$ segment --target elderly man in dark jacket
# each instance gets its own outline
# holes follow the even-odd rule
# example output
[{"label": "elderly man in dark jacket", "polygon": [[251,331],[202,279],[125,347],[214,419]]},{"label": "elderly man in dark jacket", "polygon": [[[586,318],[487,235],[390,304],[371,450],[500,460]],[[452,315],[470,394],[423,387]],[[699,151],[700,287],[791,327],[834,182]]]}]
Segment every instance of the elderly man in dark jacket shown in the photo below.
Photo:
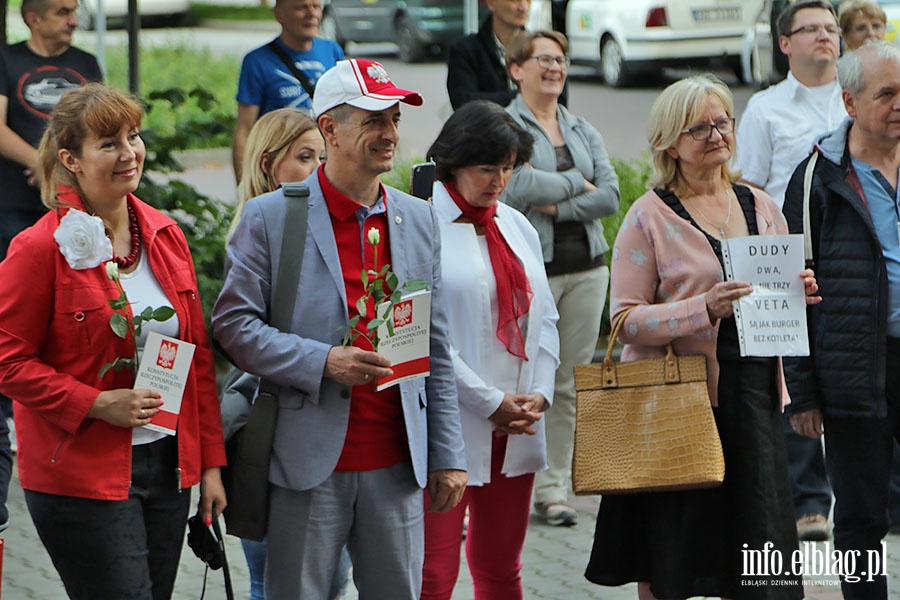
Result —
[{"label": "elderly man in dark jacket", "polygon": [[[795,431],[812,438],[825,434],[827,465],[836,500],[834,537],[837,550],[856,559],[854,572],[841,576],[845,599],[886,599],[888,595],[881,541],[889,529],[888,506],[893,440],[900,437],[900,221],[897,192],[900,163],[900,49],[881,41],[841,57],[837,71],[849,117],[838,129],[822,137],[816,147],[809,206],[814,265],[823,303],[809,308],[810,357],[785,358],[785,374],[792,401],[788,408]],[[811,158],[798,165],[787,190],[784,212],[792,232],[803,232],[804,176]]]}]

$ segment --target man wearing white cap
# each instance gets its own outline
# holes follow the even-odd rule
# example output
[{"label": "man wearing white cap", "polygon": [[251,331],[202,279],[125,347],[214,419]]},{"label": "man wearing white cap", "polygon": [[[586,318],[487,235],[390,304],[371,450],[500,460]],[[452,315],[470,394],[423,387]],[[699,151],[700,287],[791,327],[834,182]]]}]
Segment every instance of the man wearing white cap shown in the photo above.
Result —
[{"label": "man wearing white cap", "polygon": [[[307,236],[291,333],[280,333],[269,326],[270,300],[285,225],[286,199],[281,190],[251,200],[227,249],[232,265],[213,315],[214,336],[239,368],[280,383],[278,423],[271,461],[266,593],[269,600],[325,599],[342,545],[347,544],[353,561],[355,582],[363,599],[416,600],[420,592],[424,552],[422,487],[427,486],[435,502],[427,510],[444,511],[456,506],[466,485],[465,460],[440,281],[440,234],[430,205],[380,183],[379,176],[393,167],[401,104],[422,105],[420,94],[397,88],[379,63],[361,59],[341,61],[319,79],[312,107],[326,142],[328,161],[305,181],[310,190]],[[381,269],[386,263],[402,282],[413,279],[425,280],[432,295],[430,326],[430,375],[376,391],[372,380],[392,374],[390,362],[359,335],[348,347],[340,344],[349,320],[359,314],[357,300],[364,295],[360,272]]]}]

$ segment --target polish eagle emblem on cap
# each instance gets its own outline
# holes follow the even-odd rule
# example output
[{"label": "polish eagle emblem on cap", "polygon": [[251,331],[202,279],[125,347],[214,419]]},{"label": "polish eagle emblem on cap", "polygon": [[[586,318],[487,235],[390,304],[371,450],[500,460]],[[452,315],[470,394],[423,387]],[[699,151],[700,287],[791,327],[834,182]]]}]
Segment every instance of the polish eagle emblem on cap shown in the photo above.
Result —
[{"label": "polish eagle emblem on cap", "polygon": [[387,73],[383,67],[379,64],[374,64],[368,67],[367,72],[368,76],[378,83],[389,83],[390,81]]}]

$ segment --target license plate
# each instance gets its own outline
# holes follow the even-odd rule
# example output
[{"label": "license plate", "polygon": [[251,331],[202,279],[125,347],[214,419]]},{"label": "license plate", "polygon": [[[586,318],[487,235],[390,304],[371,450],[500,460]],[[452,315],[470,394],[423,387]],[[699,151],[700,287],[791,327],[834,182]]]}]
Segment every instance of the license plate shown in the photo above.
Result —
[{"label": "license plate", "polygon": [[699,23],[703,22],[742,21],[742,8],[739,6],[733,6],[729,7],[714,7],[693,9],[693,15],[695,22]]}]

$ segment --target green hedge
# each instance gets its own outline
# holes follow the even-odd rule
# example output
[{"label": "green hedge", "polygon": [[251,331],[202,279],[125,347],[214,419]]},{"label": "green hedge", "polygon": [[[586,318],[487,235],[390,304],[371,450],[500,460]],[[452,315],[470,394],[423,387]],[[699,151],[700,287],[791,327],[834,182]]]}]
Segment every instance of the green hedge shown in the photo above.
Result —
[{"label": "green hedge", "polygon": [[198,20],[219,20],[242,21],[263,21],[274,22],[273,12],[274,0],[270,0],[266,6],[264,1],[255,6],[244,6],[204,3],[192,3],[190,11],[193,17]]},{"label": "green hedge", "polygon": [[[153,131],[155,135],[181,138],[177,144],[176,150],[230,147],[237,110],[236,93],[240,64],[236,57],[214,56],[208,49],[180,43],[164,46],[142,46],[140,53],[140,86],[145,95],[162,93],[169,94],[174,101],[162,104],[152,102],[143,124],[143,132]],[[121,89],[128,89],[127,49],[113,45],[107,52],[107,83]],[[184,94],[184,99],[177,98],[178,94]]]},{"label": "green hedge", "polygon": [[[148,177],[143,177],[136,195],[175,219],[185,233],[196,267],[200,295],[204,309],[204,314],[208,320],[223,283],[225,252],[225,237],[233,209],[201,193],[191,185],[177,179],[177,174],[184,169],[174,157],[175,153],[191,146],[191,141],[199,137],[210,137],[227,134],[230,140],[231,127],[219,114],[219,105],[206,90],[199,88],[188,90],[172,88],[151,92],[145,99],[149,115],[162,114],[177,115],[178,126],[173,129],[148,127],[142,130],[147,152],[144,170],[167,175],[171,179],[161,184]],[[195,119],[186,108],[192,108],[201,116]]]}]

